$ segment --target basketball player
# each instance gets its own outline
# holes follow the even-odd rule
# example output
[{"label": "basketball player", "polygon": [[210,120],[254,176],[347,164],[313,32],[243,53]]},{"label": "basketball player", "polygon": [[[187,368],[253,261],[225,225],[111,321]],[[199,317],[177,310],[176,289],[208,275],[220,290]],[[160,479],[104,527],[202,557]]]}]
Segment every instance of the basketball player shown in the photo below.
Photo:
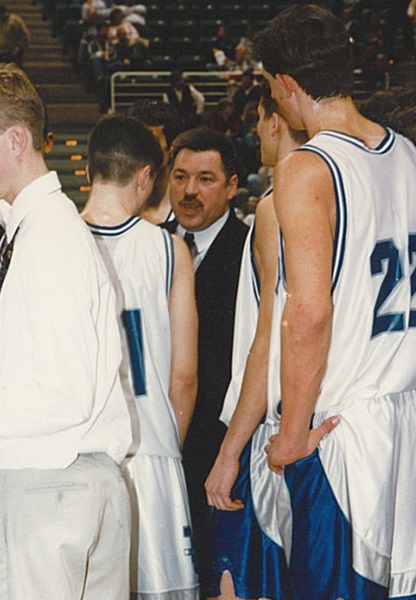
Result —
[{"label": "basketball player", "polygon": [[[281,547],[274,544],[264,536],[258,526],[253,510],[250,488],[250,446],[248,442],[267,409],[267,382],[271,324],[275,296],[278,255],[278,227],[273,205],[272,190],[268,190],[257,206],[255,223],[248,234],[243,253],[236,307],[233,352],[233,376],[228,389],[221,417],[228,429],[215,464],[205,484],[209,504],[216,507],[213,513],[215,558],[211,575],[211,596],[229,596],[233,585],[236,596],[243,598],[280,598],[283,593],[288,595],[285,558]],[[259,119],[257,129],[260,140],[261,160],[264,166],[273,166],[306,139],[304,133],[292,131],[278,113],[278,106],[272,98],[268,83],[264,80],[261,85],[261,96],[258,108]],[[269,560],[264,559],[268,552]]]},{"label": "basketball player", "polygon": [[191,600],[198,595],[198,583],[194,568],[188,500],[181,462],[181,449],[192,414],[196,391],[197,347],[197,319],[193,288],[193,269],[188,249],[182,240],[137,216],[151,193],[154,179],[163,159],[159,143],[150,131],[135,118],[116,116],[101,120],[89,137],[88,164],[92,187],[83,215],[94,235],[115,285],[119,290],[120,313],[125,335],[129,366],[128,394],[133,392],[139,416],[140,438],[137,454],[128,462],[128,472],[139,507],[140,523],[133,521],[133,550],[138,547],[138,552],[132,552],[131,590],[133,598],[153,597],[160,599],[174,597]]},{"label": "basketball player", "polygon": [[[279,531],[289,563],[289,572],[295,599],[359,599],[414,598],[416,593],[416,549],[413,536],[416,483],[414,472],[416,409],[416,310],[415,293],[416,207],[412,193],[416,186],[416,152],[410,141],[360,116],[352,100],[352,72],[350,42],[341,22],[325,9],[310,5],[296,5],[280,13],[256,39],[257,52],[280,110],[294,129],[306,128],[310,141],[276,166],[274,202],[282,234],[282,267],[274,326],[281,343],[280,362],[270,366],[280,369],[280,404],[269,402],[266,424],[276,431],[266,448],[270,467],[283,481],[272,498],[267,496],[271,483],[262,464],[264,439],[253,441],[253,494],[258,517],[265,531]],[[318,427],[328,417],[338,425],[322,440]]]}]

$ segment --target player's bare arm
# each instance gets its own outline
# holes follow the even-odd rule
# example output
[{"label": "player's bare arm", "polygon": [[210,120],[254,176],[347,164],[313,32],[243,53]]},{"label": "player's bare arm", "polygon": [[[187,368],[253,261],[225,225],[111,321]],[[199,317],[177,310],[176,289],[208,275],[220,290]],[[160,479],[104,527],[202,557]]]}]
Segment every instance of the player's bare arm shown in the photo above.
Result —
[{"label": "player's bare arm", "polygon": [[331,335],[332,306],[331,287],[333,242],[335,221],[335,201],[331,175],[324,161],[311,152],[295,152],[277,166],[275,176],[280,181],[275,196],[275,208],[284,239],[287,298],[282,317],[281,330],[281,364],[282,418],[280,431],[266,448],[271,469],[280,473],[282,467],[311,454],[315,449],[324,435],[336,425],[336,421],[329,420],[317,430],[310,430],[310,423],[325,371]]},{"label": "player's bare arm", "polygon": [[270,343],[270,337],[276,279],[278,253],[277,230],[277,222],[271,197],[262,199],[256,211],[254,251],[256,266],[259,273],[261,293],[257,328],[246,366],[239,400],[217,458],[205,485],[209,505],[214,506],[220,510],[238,510],[244,507],[240,499],[231,500],[230,494],[238,475],[240,454],[254,432],[267,409],[267,392],[268,358]]},{"label": "player's bare arm", "polygon": [[189,251],[184,242],[178,236],[173,236],[174,258],[174,271],[169,304],[169,309],[171,324],[172,346],[172,357],[169,396],[175,411],[179,430],[180,446],[182,447],[193,413],[197,389],[198,323],[194,289],[194,273]]}]

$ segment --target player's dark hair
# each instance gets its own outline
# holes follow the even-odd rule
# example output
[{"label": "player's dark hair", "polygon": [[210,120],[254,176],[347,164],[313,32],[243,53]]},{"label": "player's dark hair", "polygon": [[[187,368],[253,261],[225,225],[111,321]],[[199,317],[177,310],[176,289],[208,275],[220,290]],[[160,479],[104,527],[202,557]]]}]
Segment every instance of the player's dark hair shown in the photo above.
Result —
[{"label": "player's dark hair", "polygon": [[120,185],[126,185],[140,168],[150,164],[152,174],[155,175],[163,162],[163,155],[158,141],[149,129],[133,117],[115,115],[102,118],[91,132],[88,142],[88,159],[89,175],[92,182],[96,177],[106,182],[112,181]]},{"label": "player's dark hair", "polygon": [[145,99],[141,99],[134,103],[129,110],[129,115],[143,121],[146,125],[151,127],[162,126],[163,130],[169,148],[173,141],[184,129],[184,122],[182,117],[175,107],[170,104],[166,103],[161,100]]},{"label": "player's dark hair", "polygon": [[344,97],[351,95],[353,87],[353,69],[350,40],[342,22],[330,12],[318,6],[312,5],[294,5],[279,13],[255,38],[254,43],[255,53],[266,71],[272,75],[283,74],[292,76],[306,93],[315,99],[339,96]]},{"label": "player's dark hair", "polygon": [[[267,80],[263,79],[260,84],[261,88],[260,104],[264,111],[266,119],[270,119],[274,113],[280,114],[279,109],[278,103],[274,99],[271,94],[271,90],[269,84]],[[307,141],[306,131],[302,130],[296,130],[288,126],[289,132],[293,140],[301,145]]]}]

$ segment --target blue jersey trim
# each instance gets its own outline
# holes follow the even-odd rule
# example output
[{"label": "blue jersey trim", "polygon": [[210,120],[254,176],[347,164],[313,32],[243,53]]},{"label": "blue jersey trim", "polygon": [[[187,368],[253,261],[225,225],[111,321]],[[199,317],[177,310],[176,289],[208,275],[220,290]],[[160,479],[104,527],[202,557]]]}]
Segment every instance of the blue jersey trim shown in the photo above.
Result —
[{"label": "blue jersey trim", "polygon": [[99,235],[105,237],[113,237],[122,235],[128,231],[143,219],[136,216],[132,216],[121,224],[115,226],[111,226],[97,225],[87,222],[88,227],[93,235]]},{"label": "blue jersey trim", "polygon": [[254,296],[258,305],[259,305],[260,301],[260,292],[261,294],[260,285],[260,280],[258,272],[255,264],[254,255],[255,228],[255,222],[250,232],[250,254],[251,270],[251,274],[253,289]]},{"label": "blue jersey trim", "polygon": [[348,220],[346,199],[345,190],[340,170],[334,160],[323,150],[311,144],[309,144],[296,150],[297,151],[310,151],[319,155],[326,163],[330,170],[334,185],[336,206],[336,224],[334,240],[334,249],[332,271],[332,285],[331,292],[334,293],[339,279],[343,263],[345,253],[346,239]]},{"label": "blue jersey trim", "polygon": [[174,256],[173,241],[171,236],[169,232],[165,229],[161,229],[165,245],[166,257],[166,279],[165,284],[166,294],[169,299],[171,291],[173,277],[174,265]]},{"label": "blue jersey trim", "polygon": [[384,154],[390,150],[395,141],[395,133],[389,128],[383,127],[386,132],[385,136],[376,148],[370,148],[360,139],[344,133],[333,130],[324,130],[318,133],[317,137],[322,135],[332,137],[347,142],[364,151],[371,154]]},{"label": "blue jersey trim", "polygon": [[283,233],[279,225],[280,236],[279,234],[279,238],[280,248],[279,259],[280,271],[278,279],[279,280],[281,279],[284,287],[286,290],[286,280],[285,259],[285,255],[284,244]]}]

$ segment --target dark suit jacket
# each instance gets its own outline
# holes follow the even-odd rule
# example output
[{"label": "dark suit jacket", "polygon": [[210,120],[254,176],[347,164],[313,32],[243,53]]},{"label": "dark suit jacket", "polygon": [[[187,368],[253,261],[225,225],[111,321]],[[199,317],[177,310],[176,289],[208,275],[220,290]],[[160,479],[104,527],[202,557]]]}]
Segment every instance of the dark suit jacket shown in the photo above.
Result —
[{"label": "dark suit jacket", "polygon": [[[199,321],[198,394],[189,436],[193,430],[202,431],[210,431],[216,426],[231,375],[231,363],[235,305],[242,253],[245,239],[249,228],[237,218],[232,208],[227,221],[215,239],[195,274],[195,290]],[[176,230],[177,222],[172,221],[163,225],[172,233]]]}]

